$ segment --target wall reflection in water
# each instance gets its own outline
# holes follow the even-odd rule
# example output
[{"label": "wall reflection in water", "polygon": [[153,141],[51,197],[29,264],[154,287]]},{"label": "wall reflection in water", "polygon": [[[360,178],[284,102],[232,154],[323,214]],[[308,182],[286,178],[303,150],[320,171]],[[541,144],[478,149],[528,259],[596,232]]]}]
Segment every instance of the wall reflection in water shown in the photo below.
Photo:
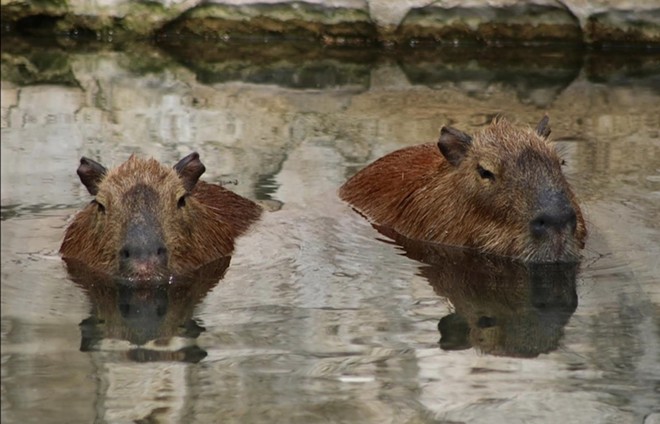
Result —
[{"label": "wall reflection in water", "polygon": [[231,258],[225,257],[208,264],[191,274],[158,281],[137,282],[118,279],[92,271],[80,263],[70,260],[66,261],[69,278],[87,294],[92,305],[91,316],[80,322],[81,338],[80,350],[84,352],[102,351],[119,353],[127,359],[138,362],[161,361],[180,361],[197,363],[208,354],[196,344],[196,339],[206,329],[193,319],[194,308],[223,277]]}]

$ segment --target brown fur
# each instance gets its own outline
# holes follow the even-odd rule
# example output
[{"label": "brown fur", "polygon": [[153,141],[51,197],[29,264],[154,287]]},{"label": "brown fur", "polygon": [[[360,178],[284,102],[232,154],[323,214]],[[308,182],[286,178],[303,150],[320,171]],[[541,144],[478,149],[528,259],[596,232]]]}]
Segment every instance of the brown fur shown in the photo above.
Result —
[{"label": "brown fur", "polygon": [[[577,200],[561,171],[561,161],[554,147],[544,139],[549,133],[546,117],[536,129],[515,127],[503,119],[497,120],[473,136],[470,144],[457,142],[447,158],[436,144],[417,145],[398,150],[375,161],[347,181],[340,189],[340,197],[376,224],[390,228],[409,238],[475,248],[485,252],[537,261],[562,261],[575,259],[586,238],[586,228]],[[538,210],[537,200],[542,190],[548,189],[562,191],[575,211],[577,226],[572,234],[563,233],[543,245],[532,239],[529,233],[529,222]],[[478,166],[493,173],[494,180],[483,178],[478,171]],[[468,136],[452,129],[443,129],[443,134],[455,132]],[[460,163],[450,163],[458,154]]]},{"label": "brown fur", "polygon": [[[90,191],[96,195],[95,200],[77,214],[67,229],[60,251],[63,257],[76,259],[97,270],[110,274],[118,274],[118,253],[122,246],[127,226],[135,217],[135,210],[148,210],[162,230],[162,237],[167,248],[167,270],[160,270],[175,274],[187,273],[215,259],[232,254],[235,238],[245,232],[260,216],[261,208],[253,202],[217,185],[196,180],[205,170],[196,155],[196,176],[185,175],[187,168],[180,174],[175,169],[162,165],[154,159],[143,160],[132,155],[128,161],[99,177],[91,189],[88,180],[81,178]],[[185,196],[185,205],[179,209],[179,200]],[[84,165],[84,158],[78,172]],[[145,195],[149,202],[145,204]]]}]

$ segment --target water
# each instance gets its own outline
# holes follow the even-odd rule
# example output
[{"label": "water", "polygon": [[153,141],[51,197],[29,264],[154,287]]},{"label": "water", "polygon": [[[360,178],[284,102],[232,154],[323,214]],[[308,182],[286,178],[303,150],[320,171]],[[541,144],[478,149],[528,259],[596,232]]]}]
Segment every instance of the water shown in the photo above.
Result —
[{"label": "water", "polygon": [[[356,50],[273,44],[189,44],[109,46],[35,42],[4,37],[2,63],[2,326],[2,423],[174,422],[179,423],[423,423],[446,422],[495,423],[656,423],[660,418],[660,131],[660,64],[651,52],[586,52],[565,48]],[[337,199],[335,190],[348,176],[379,156],[403,146],[435,140],[442,125],[451,124],[469,133],[502,112],[522,123],[535,124],[548,111],[553,133],[563,152],[568,175],[582,201],[591,233],[580,269],[526,269],[491,258],[475,258],[462,251],[393,245]],[[68,272],[57,251],[68,217],[90,198],[74,174],[80,156],[87,155],[111,167],[135,152],[172,164],[194,149],[208,168],[204,180],[223,182],[238,193],[263,202],[270,209],[256,229],[241,239],[227,269],[222,263],[193,288],[180,281],[147,291]]]}]

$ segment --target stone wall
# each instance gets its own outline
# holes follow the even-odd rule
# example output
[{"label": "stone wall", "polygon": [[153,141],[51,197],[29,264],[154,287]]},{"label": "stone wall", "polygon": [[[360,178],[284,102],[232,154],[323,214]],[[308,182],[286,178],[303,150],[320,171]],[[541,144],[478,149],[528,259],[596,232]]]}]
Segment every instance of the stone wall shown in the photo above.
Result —
[{"label": "stone wall", "polygon": [[329,44],[351,44],[439,42],[451,43],[464,42],[496,43],[501,42],[565,42],[601,45],[615,43],[648,45],[660,43],[660,3],[656,0],[532,0],[437,0],[316,0],[298,1],[276,0],[156,0],[148,2],[121,0],[47,0],[36,2],[21,0],[1,0],[3,30],[47,34],[87,35],[107,40],[188,34],[214,38],[260,38],[281,37],[313,39]]}]

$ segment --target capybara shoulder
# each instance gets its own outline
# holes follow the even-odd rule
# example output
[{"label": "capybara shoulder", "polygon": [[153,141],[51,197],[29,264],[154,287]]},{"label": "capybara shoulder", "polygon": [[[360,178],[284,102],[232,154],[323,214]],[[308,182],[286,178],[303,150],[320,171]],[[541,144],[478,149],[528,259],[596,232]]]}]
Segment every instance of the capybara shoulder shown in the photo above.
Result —
[{"label": "capybara shoulder", "polygon": [[539,123],[536,129],[516,127],[504,119],[498,119],[472,136],[450,127],[443,127],[438,142],[403,148],[378,159],[349,179],[340,189],[339,196],[378,226],[387,227],[408,238],[473,248],[495,254],[514,257],[533,262],[576,262],[586,237],[586,227],[576,197],[561,170],[562,162],[555,148],[547,139],[550,132],[547,115]]},{"label": "capybara shoulder", "polygon": [[261,209],[257,204],[230,191],[219,185],[198,181],[205,169],[196,152],[180,160],[172,169],[153,159],[143,159],[133,156],[116,168],[109,170],[93,160],[83,157],[77,172],[82,182],[94,197],[93,201],[76,214],[66,230],[60,252],[63,257],[79,260],[94,269],[113,275],[146,279],[159,278],[165,275],[188,273],[207,263],[232,253],[235,239],[247,230],[260,217]]}]

